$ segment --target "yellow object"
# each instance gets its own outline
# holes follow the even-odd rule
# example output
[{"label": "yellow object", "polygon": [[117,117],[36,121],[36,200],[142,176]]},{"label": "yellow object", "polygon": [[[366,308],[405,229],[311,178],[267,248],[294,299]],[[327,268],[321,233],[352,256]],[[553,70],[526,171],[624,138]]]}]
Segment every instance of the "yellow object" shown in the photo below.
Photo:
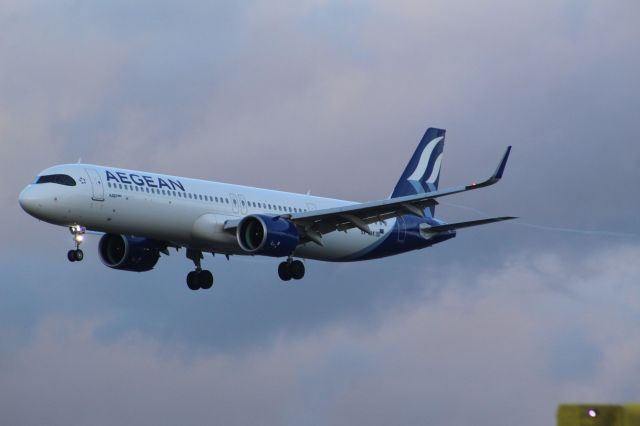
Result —
[{"label": "yellow object", "polygon": [[557,415],[557,426],[640,426],[640,404],[611,405],[603,404],[562,404],[558,406]]}]

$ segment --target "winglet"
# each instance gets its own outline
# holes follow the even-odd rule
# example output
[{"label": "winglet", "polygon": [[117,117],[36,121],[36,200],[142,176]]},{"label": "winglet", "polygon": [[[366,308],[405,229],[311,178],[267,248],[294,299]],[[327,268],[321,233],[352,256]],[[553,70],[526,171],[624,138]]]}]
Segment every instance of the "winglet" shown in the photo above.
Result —
[{"label": "winglet", "polygon": [[474,183],[467,186],[467,189],[472,189],[489,186],[494,184],[498,182],[502,177],[510,154],[512,146],[508,146],[497,168],[492,176],[488,179],[482,182],[478,183]]},{"label": "winglet", "polygon": [[497,180],[501,179],[505,168],[507,163],[508,158],[510,154],[512,147],[513,146],[508,146],[506,151],[495,173],[494,174],[493,179]]}]

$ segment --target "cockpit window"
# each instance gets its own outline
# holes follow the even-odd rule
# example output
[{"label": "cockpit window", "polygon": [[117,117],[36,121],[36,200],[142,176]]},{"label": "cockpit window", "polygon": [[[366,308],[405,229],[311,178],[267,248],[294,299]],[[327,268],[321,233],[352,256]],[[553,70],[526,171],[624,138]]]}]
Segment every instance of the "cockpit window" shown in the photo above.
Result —
[{"label": "cockpit window", "polygon": [[35,182],[36,184],[49,183],[54,183],[69,186],[76,186],[76,182],[71,176],[63,174],[55,174],[51,175],[47,175],[39,176]]}]

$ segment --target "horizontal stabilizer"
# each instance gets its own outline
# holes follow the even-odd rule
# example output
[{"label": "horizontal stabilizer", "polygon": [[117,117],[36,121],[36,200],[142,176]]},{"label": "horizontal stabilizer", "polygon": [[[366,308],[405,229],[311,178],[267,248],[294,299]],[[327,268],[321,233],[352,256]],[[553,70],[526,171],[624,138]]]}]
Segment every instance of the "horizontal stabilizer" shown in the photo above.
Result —
[{"label": "horizontal stabilizer", "polygon": [[508,220],[516,219],[517,218],[508,216],[506,217],[497,217],[471,221],[454,223],[435,226],[430,227],[421,231],[431,233],[436,233],[459,229],[464,228],[472,227],[486,224]]}]

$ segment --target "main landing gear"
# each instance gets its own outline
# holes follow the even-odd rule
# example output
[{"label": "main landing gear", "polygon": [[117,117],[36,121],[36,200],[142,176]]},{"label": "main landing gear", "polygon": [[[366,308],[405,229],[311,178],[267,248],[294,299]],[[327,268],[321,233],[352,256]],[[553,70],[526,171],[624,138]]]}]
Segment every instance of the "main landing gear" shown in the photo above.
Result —
[{"label": "main landing gear", "polygon": [[279,264],[278,270],[278,274],[281,280],[286,281],[293,279],[298,280],[304,277],[305,271],[305,267],[302,261],[298,260],[292,260],[290,257],[288,260]]},{"label": "main landing gear", "polygon": [[84,239],[84,234],[86,229],[80,225],[75,225],[68,228],[73,236],[73,238],[76,248],[75,250],[68,250],[67,257],[70,262],[82,261],[84,256],[82,251],[79,247]]},{"label": "main landing gear", "polygon": [[206,289],[204,290],[210,289],[213,285],[214,279],[213,275],[210,271],[201,269],[201,260],[203,256],[200,250],[187,249],[186,256],[194,262],[196,269],[188,273],[186,281],[189,289],[193,290]]}]

